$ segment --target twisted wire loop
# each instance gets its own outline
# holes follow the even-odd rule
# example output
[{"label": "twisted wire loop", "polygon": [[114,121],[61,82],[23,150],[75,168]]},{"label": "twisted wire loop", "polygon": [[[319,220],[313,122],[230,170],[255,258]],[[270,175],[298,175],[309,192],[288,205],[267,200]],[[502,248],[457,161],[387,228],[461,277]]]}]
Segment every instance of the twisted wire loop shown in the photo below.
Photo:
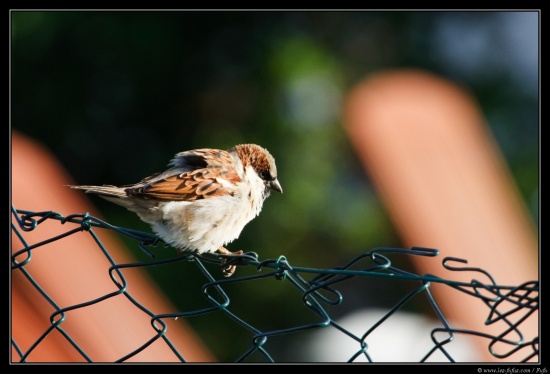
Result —
[{"label": "twisted wire loop", "polygon": [[[488,350],[494,357],[503,359],[520,351],[524,362],[539,358],[539,337],[526,341],[521,330],[523,321],[539,310],[539,281],[529,281],[517,286],[500,286],[484,269],[467,266],[467,260],[453,257],[443,258],[442,265],[445,269],[456,272],[467,272],[479,276],[482,280],[474,279],[470,282],[460,282],[428,275],[417,275],[394,266],[390,258],[396,256],[420,256],[435,257],[439,255],[438,249],[417,247],[409,248],[375,248],[359,255],[343,265],[328,269],[321,269],[293,266],[285,256],[261,261],[255,251],[237,255],[218,255],[190,253],[167,259],[157,259],[149,249],[163,242],[154,235],[111,225],[88,214],[73,214],[66,217],[53,211],[37,212],[18,210],[12,207],[12,231],[23,248],[12,251],[12,271],[20,272],[26,279],[53,308],[49,325],[32,345],[23,347],[12,337],[13,352],[18,356],[13,361],[26,362],[32,359],[32,352],[53,332],[59,332],[88,363],[94,359],[81,348],[77,341],[64,327],[71,311],[92,306],[114,297],[124,297],[151,320],[152,336],[115,361],[120,362],[127,361],[158,341],[163,342],[168,350],[181,362],[187,361],[167,335],[167,321],[216,313],[226,317],[250,333],[250,343],[234,361],[238,362],[255,361],[276,362],[269,344],[276,337],[298,334],[316,329],[332,328],[355,342],[357,348],[349,353],[348,362],[363,360],[373,362],[366,339],[407,304],[420,295],[425,297],[441,326],[431,329],[430,334],[433,345],[419,362],[428,362],[437,352],[449,362],[455,361],[448,347],[458,334],[486,338]],[[108,274],[115,287],[115,291],[72,305],[59,305],[33,277],[27,266],[32,260],[32,252],[81,231],[89,234],[109,263]],[[170,313],[155,314],[129,292],[128,282],[122,271],[126,269],[170,264],[181,261],[193,263],[204,278],[201,292],[208,305]],[[362,334],[357,334],[347,329],[331,316],[334,307],[340,306],[345,300],[341,289],[348,280],[378,278],[405,281],[415,286]],[[232,299],[230,289],[252,281],[272,281],[270,287],[289,286],[297,292],[297,300],[311,318],[309,323],[287,321],[289,326],[273,330],[262,329],[231,307]],[[489,309],[485,325],[503,323],[505,328],[496,335],[453,327],[446,319],[430,290],[432,283],[443,284],[482,301]],[[95,233],[96,229],[111,230],[138,242],[139,247],[149,256],[150,260],[133,263],[117,263]],[[28,244],[23,233],[34,230],[42,223],[49,220],[57,220],[63,225],[74,225],[65,232],[38,243]],[[255,267],[257,274],[226,278],[213,275],[207,267],[213,264],[219,267],[230,265]],[[14,250],[17,244],[11,243]]]},{"label": "twisted wire loop", "polygon": [[457,332],[485,337],[489,342],[488,347],[492,355],[498,358],[506,358],[521,350],[527,352],[523,363],[539,355],[538,336],[529,341],[525,341],[520,326],[528,317],[539,310],[539,281],[529,281],[517,286],[502,286],[497,284],[491,275],[482,269],[473,267],[449,265],[452,261],[467,264],[466,260],[450,257],[443,259],[443,266],[450,270],[476,272],[486,277],[489,281],[485,283],[472,279],[469,290],[464,285],[455,284],[450,286],[480,299],[488,307],[489,311],[485,324],[492,325],[501,322],[506,326],[500,334],[492,335],[462,330],[454,330]]}]

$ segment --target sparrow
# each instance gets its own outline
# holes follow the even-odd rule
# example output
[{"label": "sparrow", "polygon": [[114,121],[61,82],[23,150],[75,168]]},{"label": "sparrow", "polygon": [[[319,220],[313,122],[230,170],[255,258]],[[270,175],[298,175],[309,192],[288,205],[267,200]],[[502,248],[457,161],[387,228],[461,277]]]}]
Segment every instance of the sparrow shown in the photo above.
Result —
[{"label": "sparrow", "polygon": [[[257,216],[261,211],[265,200],[272,190],[282,193],[282,188],[277,178],[277,171],[274,157],[264,148],[255,144],[239,144],[228,150],[204,148],[180,152],[169,162],[167,170],[147,177],[135,184],[119,186],[68,185],[70,188],[83,190],[87,193],[95,194],[109,201],[122,206],[138,215],[141,220],[149,224],[154,232],[166,243],[177,249],[180,254],[192,252],[199,253],[242,254],[244,251],[231,252],[224,246],[238,238],[245,225]],[[223,266],[227,260],[222,259],[223,275],[229,277],[235,272],[235,266]]]}]

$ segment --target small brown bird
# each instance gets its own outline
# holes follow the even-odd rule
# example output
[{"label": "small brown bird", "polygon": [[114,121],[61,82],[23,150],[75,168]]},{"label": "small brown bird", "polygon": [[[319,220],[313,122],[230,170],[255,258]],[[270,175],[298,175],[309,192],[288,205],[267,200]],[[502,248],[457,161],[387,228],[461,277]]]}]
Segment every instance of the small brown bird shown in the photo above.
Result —
[{"label": "small brown bird", "polygon": [[[151,225],[154,232],[168,244],[174,246],[181,253],[189,252],[233,254],[223,246],[238,238],[245,225],[260,214],[264,202],[272,190],[282,192],[282,188],[277,178],[277,171],[274,158],[266,149],[254,144],[240,144],[226,151],[217,149],[197,149],[177,153],[169,164],[169,169],[146,178],[135,184],[117,187],[108,185],[100,186],[72,185],[68,187],[83,190],[87,193],[96,194],[107,200],[122,206],[135,213],[145,222]],[[227,266],[224,270],[224,276],[231,276],[235,270],[235,266]],[[234,254],[243,254],[242,250]]]}]

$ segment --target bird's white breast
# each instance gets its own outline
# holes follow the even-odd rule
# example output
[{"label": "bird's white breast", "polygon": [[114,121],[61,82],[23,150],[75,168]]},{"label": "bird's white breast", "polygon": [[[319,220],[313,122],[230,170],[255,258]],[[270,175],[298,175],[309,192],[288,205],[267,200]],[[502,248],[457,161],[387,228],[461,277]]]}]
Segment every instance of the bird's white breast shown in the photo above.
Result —
[{"label": "bird's white breast", "polygon": [[162,214],[162,220],[149,222],[157,234],[167,243],[179,249],[195,250],[200,253],[216,251],[220,247],[238,238],[245,225],[260,213],[264,200],[265,184],[251,167],[247,167],[242,176],[242,181],[233,186],[232,195],[227,195],[198,200],[192,202],[180,201],[163,202],[156,207]]}]

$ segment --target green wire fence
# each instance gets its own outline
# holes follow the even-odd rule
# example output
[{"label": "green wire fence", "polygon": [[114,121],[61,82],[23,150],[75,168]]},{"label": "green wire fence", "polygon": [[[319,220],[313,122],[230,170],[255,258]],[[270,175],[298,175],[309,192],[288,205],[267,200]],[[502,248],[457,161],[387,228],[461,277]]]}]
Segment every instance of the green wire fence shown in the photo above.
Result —
[{"label": "green wire fence", "polygon": [[[53,211],[39,212],[19,210],[12,206],[12,218],[11,227],[17,239],[12,242],[11,271],[20,273],[54,309],[47,327],[34,343],[25,347],[12,336],[12,362],[27,362],[36,348],[54,331],[59,332],[82,357],[84,361],[93,362],[92,358],[64,328],[68,311],[89,307],[121,294],[148,316],[154,333],[152,338],[133,350],[118,358],[117,362],[125,362],[155,342],[163,342],[182,363],[187,361],[166,334],[167,320],[182,317],[186,318],[212,313],[222,313],[248,332],[252,338],[248,346],[234,358],[233,362],[277,362],[276,356],[271,352],[269,342],[282,336],[295,337],[306,332],[330,328],[355,342],[355,348],[347,354],[346,361],[353,362],[359,361],[374,362],[367,339],[384,323],[391,323],[391,317],[418,294],[424,295],[439,324],[429,332],[433,343],[419,362],[429,362],[436,354],[447,362],[456,361],[448,348],[457,336],[472,336],[487,342],[487,348],[495,358],[503,359],[511,355],[522,355],[521,363],[539,359],[539,338],[525,341],[521,330],[523,321],[539,310],[539,281],[530,281],[514,287],[500,285],[483,269],[467,266],[464,259],[449,257],[442,259],[442,266],[451,271],[468,271],[482,277],[485,281],[460,282],[429,275],[418,275],[395,267],[391,260],[394,255],[436,257],[440,252],[436,249],[414,247],[410,249],[396,248],[376,248],[357,256],[344,265],[328,269],[316,269],[297,266],[283,256],[275,259],[260,260],[256,253],[251,252],[236,256],[225,256],[227,263],[240,267],[253,266],[259,270],[256,276],[239,276],[239,270],[230,278],[215,277],[209,270],[213,263],[218,272],[222,256],[192,254],[164,259],[155,259],[150,249],[163,242],[154,235],[111,225],[88,214],[76,214],[65,217]],[[88,232],[109,263],[108,272],[118,291],[112,292],[88,301],[71,305],[59,305],[33,277],[28,265],[33,262],[33,251],[77,233]],[[208,306],[174,313],[156,314],[145,307],[130,291],[122,269],[153,266],[189,260],[199,269],[204,278],[202,294]],[[226,291],[228,287],[261,280],[271,282],[269,287],[277,287],[282,284],[291,285],[297,298],[315,317],[315,322],[298,323],[294,326],[271,330],[262,329],[231,308],[231,298]],[[348,330],[332,317],[334,308],[345,300],[340,288],[350,281],[368,281],[374,278],[413,282],[416,286],[385,312],[379,320],[360,334]],[[456,328],[446,319],[430,290],[432,283],[448,286],[484,303],[487,308],[487,325],[499,322],[505,326],[499,335]],[[133,263],[117,263],[96,234],[96,230],[111,230],[137,242],[141,249],[150,255],[149,260]],[[44,222],[54,220],[70,228],[65,233],[37,243],[28,244],[25,238],[26,233],[35,229]]]}]

